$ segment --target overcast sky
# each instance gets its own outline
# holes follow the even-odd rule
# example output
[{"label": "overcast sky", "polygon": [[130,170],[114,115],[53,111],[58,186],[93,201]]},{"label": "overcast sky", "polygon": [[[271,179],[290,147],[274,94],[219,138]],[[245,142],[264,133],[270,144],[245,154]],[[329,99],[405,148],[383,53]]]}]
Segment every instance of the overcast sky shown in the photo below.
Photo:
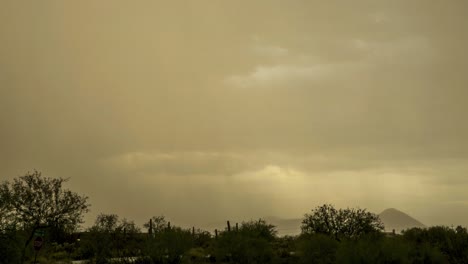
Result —
[{"label": "overcast sky", "polygon": [[91,211],[85,218],[90,225],[98,213],[114,213],[140,223],[154,215],[165,215],[176,224],[200,225],[226,219],[247,219],[268,216],[295,218],[326,202],[339,207],[361,207],[377,213],[389,207],[398,208],[426,224],[468,225],[468,52],[468,2],[464,0],[438,1],[377,0],[347,1],[43,1],[3,0],[0,9],[0,180],[12,179],[36,169],[51,177],[71,177],[67,187],[90,198]]}]

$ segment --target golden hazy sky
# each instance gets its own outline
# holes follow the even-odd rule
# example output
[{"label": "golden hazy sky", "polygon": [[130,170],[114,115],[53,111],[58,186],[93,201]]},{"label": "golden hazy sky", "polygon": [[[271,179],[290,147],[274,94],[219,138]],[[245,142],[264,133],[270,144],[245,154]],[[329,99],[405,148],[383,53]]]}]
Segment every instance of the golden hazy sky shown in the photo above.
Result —
[{"label": "golden hazy sky", "polygon": [[35,168],[48,176],[71,177],[68,188],[90,197],[93,211],[86,216],[89,224],[99,212],[118,214],[141,223],[150,216],[163,214],[178,224],[201,224],[226,219],[247,219],[265,216],[299,217],[321,203],[332,203],[339,207],[363,207],[375,212],[394,206],[428,224],[468,224],[468,52],[468,2],[464,0],[437,1],[377,0],[349,1],[109,1],[39,1],[3,0],[0,9],[0,180],[11,179]]}]

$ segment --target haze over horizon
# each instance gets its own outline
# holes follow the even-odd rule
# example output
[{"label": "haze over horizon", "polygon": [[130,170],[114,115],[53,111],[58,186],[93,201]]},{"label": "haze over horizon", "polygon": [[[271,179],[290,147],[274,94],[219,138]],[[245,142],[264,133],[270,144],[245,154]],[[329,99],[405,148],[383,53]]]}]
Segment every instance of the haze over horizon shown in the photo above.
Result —
[{"label": "haze over horizon", "polygon": [[175,223],[199,225],[230,219],[245,220],[268,216],[295,218],[326,202],[339,207],[359,207],[377,213],[391,207],[407,213],[427,225],[468,225],[468,123],[466,119],[468,111],[468,52],[468,2],[464,1],[275,1],[100,1],[31,1],[3,0],[0,14],[0,180],[10,180],[36,168],[46,176],[70,178],[68,188],[90,198],[91,212],[86,215],[87,225],[100,213],[114,213],[141,224],[153,215],[165,215]]}]

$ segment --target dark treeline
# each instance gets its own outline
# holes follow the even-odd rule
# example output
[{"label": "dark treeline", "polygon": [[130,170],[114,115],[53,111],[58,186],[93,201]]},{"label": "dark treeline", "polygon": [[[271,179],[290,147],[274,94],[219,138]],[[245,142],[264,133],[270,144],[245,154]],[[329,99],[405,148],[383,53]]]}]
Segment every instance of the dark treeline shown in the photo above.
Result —
[{"label": "dark treeline", "polygon": [[[452,228],[440,226],[425,229],[417,228],[406,230],[402,234],[384,233],[384,228],[378,216],[362,209],[336,209],[331,205],[324,205],[314,208],[304,216],[301,227],[301,235],[279,237],[274,226],[261,219],[246,221],[239,224],[227,222],[225,229],[210,232],[194,228],[187,229],[172,225],[162,216],[154,216],[141,228],[131,221],[112,214],[99,214],[92,227],[80,232],[77,231],[82,216],[90,205],[86,203],[87,198],[63,189],[61,185],[63,180],[42,177],[38,171],[19,178],[12,182],[5,182],[0,185],[0,263],[33,263],[35,256],[38,263],[68,263],[73,260],[81,260],[91,263],[158,263],[162,264],[193,263],[276,263],[280,264],[295,263],[468,263],[468,234],[466,228],[460,227]],[[34,237],[43,237],[44,244],[38,252],[32,248]]]}]

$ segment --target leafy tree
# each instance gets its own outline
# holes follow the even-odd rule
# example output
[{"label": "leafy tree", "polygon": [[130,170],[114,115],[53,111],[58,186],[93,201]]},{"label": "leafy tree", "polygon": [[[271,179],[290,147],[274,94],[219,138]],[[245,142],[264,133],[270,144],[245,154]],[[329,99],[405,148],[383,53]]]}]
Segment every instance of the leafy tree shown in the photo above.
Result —
[{"label": "leafy tree", "polygon": [[117,229],[118,225],[118,215],[114,214],[99,214],[96,219],[94,224],[90,229],[90,231],[98,232],[103,233],[112,233]]},{"label": "leafy tree", "polygon": [[116,230],[116,235],[114,239],[116,244],[117,256],[123,258],[140,255],[141,251],[140,249],[142,240],[140,235],[141,231],[139,227],[133,222],[124,218],[119,221],[119,224]]},{"label": "leafy tree", "polygon": [[16,228],[16,220],[13,213],[14,213],[11,204],[12,206],[11,200],[11,196],[9,192],[9,186],[7,182],[3,182],[5,183],[0,184],[0,235],[5,235],[8,231],[17,229]]},{"label": "leafy tree", "polygon": [[325,204],[316,208],[309,214],[305,214],[305,218],[303,219],[301,228],[303,234],[324,234],[333,237],[337,240],[340,240],[344,238],[351,239],[355,239],[365,234],[383,231],[384,227],[378,216],[363,209],[336,209],[331,205]]},{"label": "leafy tree", "polygon": [[264,219],[260,219],[256,221],[252,221],[242,222],[241,226],[239,230],[242,233],[251,236],[262,238],[268,241],[272,241],[276,238],[277,234],[277,231],[275,226],[267,223]]},{"label": "leafy tree", "polygon": [[[4,191],[0,191],[0,257],[0,264],[7,263],[12,263],[20,261],[21,252],[18,251],[18,247],[17,243],[18,233],[16,230],[15,220],[13,216],[9,201],[7,200],[10,198],[5,196],[6,192]],[[0,184],[0,189],[4,189],[8,186],[4,183]]]},{"label": "leafy tree", "polygon": [[8,186],[5,182],[0,185],[0,256],[2,256],[0,259],[0,264],[7,263],[12,263],[20,261],[21,252],[17,249],[21,247],[20,245],[18,248],[18,233],[16,229],[16,220],[12,212],[11,205],[9,201],[10,197],[7,191]]},{"label": "leafy tree", "polygon": [[115,214],[99,214],[96,219],[94,225],[88,229],[88,235],[82,242],[81,256],[84,258],[95,258],[96,263],[107,263],[110,257],[118,257],[123,258],[138,255],[140,243],[139,238],[140,230],[133,221],[130,221],[126,219],[119,220],[119,217]]},{"label": "leafy tree", "polygon": [[2,206],[6,212],[7,220],[2,217],[1,222],[15,223],[22,227],[28,234],[24,246],[22,260],[24,260],[26,250],[33,237],[36,230],[59,226],[65,230],[71,231],[76,230],[78,226],[82,223],[83,214],[87,212],[89,205],[86,196],[81,196],[61,186],[68,180],[61,178],[53,178],[43,177],[40,172],[35,171],[15,179],[11,183],[7,181],[3,183],[0,188],[0,195],[2,202],[8,204]]},{"label": "leafy tree", "polygon": [[94,258],[96,263],[107,263],[108,259],[112,257],[113,250],[115,246],[114,244],[115,232],[118,226],[118,216],[114,214],[99,214],[96,219],[94,224],[88,231],[88,236],[82,242],[83,246],[81,255],[84,257]]}]

